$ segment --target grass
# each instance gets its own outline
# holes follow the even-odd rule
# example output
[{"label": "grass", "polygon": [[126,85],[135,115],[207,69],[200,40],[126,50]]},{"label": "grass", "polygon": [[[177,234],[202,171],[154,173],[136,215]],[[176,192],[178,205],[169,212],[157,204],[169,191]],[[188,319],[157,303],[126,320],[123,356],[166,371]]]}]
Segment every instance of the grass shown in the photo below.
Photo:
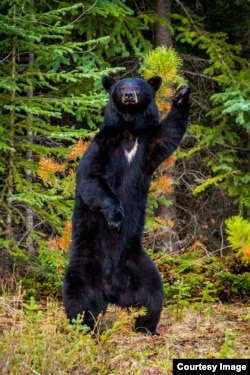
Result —
[{"label": "grass", "polygon": [[94,338],[90,333],[86,334],[86,328],[77,323],[73,326],[68,324],[61,302],[49,298],[45,301],[38,302],[31,298],[27,303],[24,298],[21,288],[15,295],[1,295],[0,300],[0,375],[92,375],[116,374],[123,375],[172,375],[172,358],[250,358],[250,352],[250,314],[249,307],[245,304],[225,304],[217,303],[207,304],[195,303],[183,306],[180,314],[180,307],[175,304],[166,306],[163,311],[159,329],[160,336],[150,336],[134,333],[131,327],[137,312],[133,311],[129,313],[111,306],[100,324],[100,329]]}]

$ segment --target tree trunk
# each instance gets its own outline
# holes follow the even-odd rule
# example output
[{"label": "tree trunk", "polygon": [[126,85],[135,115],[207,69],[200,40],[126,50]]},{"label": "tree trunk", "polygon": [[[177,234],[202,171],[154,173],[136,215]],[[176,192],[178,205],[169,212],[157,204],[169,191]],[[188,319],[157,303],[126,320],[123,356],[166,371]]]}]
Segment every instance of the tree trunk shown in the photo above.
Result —
[{"label": "tree trunk", "polygon": [[180,249],[180,242],[177,230],[177,222],[176,201],[176,197],[174,185],[174,180],[175,162],[171,167],[167,167],[163,164],[159,168],[157,172],[163,175],[167,175],[172,182],[172,187],[171,192],[167,194],[166,198],[172,203],[168,206],[164,205],[160,205],[157,210],[156,215],[163,218],[166,221],[172,225],[168,227],[168,229],[163,231],[163,233],[159,235],[157,243],[155,247],[156,250],[161,251],[163,250],[169,252],[178,252]]},{"label": "tree trunk", "polygon": [[170,28],[166,26],[171,24],[170,12],[171,10],[171,0],[156,0],[155,4],[157,17],[158,16],[162,21],[163,22],[157,22],[156,25],[156,45],[159,46],[164,45],[168,47],[172,46],[173,42],[171,34],[169,28],[170,30]]},{"label": "tree trunk", "polygon": [[[28,206],[26,207],[27,227],[28,237],[27,252],[30,254],[34,254],[35,250],[34,243],[31,232],[32,232],[34,225],[34,217],[33,210]],[[28,129],[27,134],[28,143],[32,145],[34,136],[32,129],[32,114],[28,113],[27,116]],[[32,171],[32,170],[28,168],[26,171],[26,178],[31,184],[33,180]],[[33,69],[34,59],[34,54],[30,52],[29,55],[29,69]],[[26,152],[26,158],[28,161],[32,161],[33,157],[32,149],[28,149]],[[32,98],[33,94],[33,88],[31,87],[27,94],[27,98]]]},{"label": "tree trunk", "polygon": [[[161,250],[172,252],[176,252],[180,250],[179,239],[177,229],[176,200],[174,186],[173,187],[173,192],[167,196],[167,199],[172,202],[170,206],[161,205],[158,209],[157,214],[162,217],[168,221],[174,222],[174,225],[162,234],[158,240],[158,245],[157,243],[156,249]],[[171,22],[170,14],[171,8],[171,0],[156,0],[156,12],[158,17],[161,18],[162,22],[156,22],[156,45],[159,46],[163,45],[169,48],[173,45],[173,42],[169,27]],[[174,179],[174,166],[171,166],[171,168],[167,168],[162,165],[159,170],[162,175],[167,174],[173,182]]]},{"label": "tree trunk", "polygon": [[[12,210],[13,210],[12,203],[9,199],[12,196],[14,188],[14,179],[13,175],[14,161],[14,151],[15,145],[14,138],[15,116],[13,108],[10,113],[10,126],[9,145],[11,149],[8,156],[8,168],[7,191],[7,202],[6,207],[7,211],[6,216],[6,240],[11,248],[11,242],[13,239]],[[4,282],[9,279],[10,271],[10,256],[7,248],[3,248],[2,253],[0,256],[1,266],[0,273],[0,277]],[[12,62],[11,67],[11,78],[14,83],[16,76],[16,36],[13,37],[12,45],[11,58]],[[16,25],[16,6],[14,3],[12,12],[13,24],[14,28]],[[16,93],[14,88],[11,93],[11,97],[10,99],[11,105],[14,105]]]}]

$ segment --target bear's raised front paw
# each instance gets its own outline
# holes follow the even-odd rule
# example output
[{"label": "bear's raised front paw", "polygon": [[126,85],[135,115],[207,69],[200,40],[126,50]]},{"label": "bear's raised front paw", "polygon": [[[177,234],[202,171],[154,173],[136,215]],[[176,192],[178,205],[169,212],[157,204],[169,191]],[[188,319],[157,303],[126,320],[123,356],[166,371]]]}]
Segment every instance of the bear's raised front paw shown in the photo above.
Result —
[{"label": "bear's raised front paw", "polygon": [[190,87],[186,85],[181,85],[177,90],[173,98],[173,104],[177,106],[179,106],[183,104],[188,104],[189,101]]}]

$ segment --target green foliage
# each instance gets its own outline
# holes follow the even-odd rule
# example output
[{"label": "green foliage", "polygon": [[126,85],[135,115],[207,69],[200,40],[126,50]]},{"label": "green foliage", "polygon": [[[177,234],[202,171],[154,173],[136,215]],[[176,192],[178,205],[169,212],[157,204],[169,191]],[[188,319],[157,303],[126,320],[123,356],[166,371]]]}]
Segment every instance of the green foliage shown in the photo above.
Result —
[{"label": "green foliage", "polygon": [[[138,12],[137,16],[135,16],[135,12],[123,1],[99,1],[91,9],[91,17],[86,17],[84,24],[79,29],[79,33],[86,36],[87,41],[105,35],[110,35],[110,43],[101,46],[100,51],[101,56],[108,58],[119,55],[125,58],[130,56],[132,53],[139,57],[143,56],[144,52],[152,47],[150,42],[144,37],[144,32],[150,28],[155,21],[155,17],[152,12]],[[105,59],[101,58],[100,62],[105,63]]]},{"label": "green foliage", "polygon": [[154,75],[158,75],[162,77],[163,81],[162,85],[163,85],[166,90],[166,86],[171,86],[177,83],[178,84],[183,81],[183,77],[179,73],[182,65],[182,61],[180,56],[178,55],[177,51],[172,48],[168,48],[161,46],[154,49],[148,52],[144,57],[142,63],[140,67],[140,71],[146,80]]},{"label": "green foliage", "polygon": [[185,279],[181,278],[176,281],[171,285],[164,284],[164,291],[167,298],[170,297],[173,299],[173,303],[176,310],[176,318],[179,319],[184,311],[184,308],[189,306],[191,298],[190,289],[192,288],[183,280]]},{"label": "green foliage", "polygon": [[250,152],[248,139],[250,132],[250,103],[249,96],[250,92],[248,83],[250,78],[249,67],[246,66],[239,72],[233,69],[231,73],[234,76],[223,93],[214,94],[211,98],[214,107],[210,114],[218,122],[217,131],[214,135],[217,137],[220,130],[221,130],[220,136],[215,141],[215,137],[211,142],[211,146],[217,145],[220,148],[216,154],[217,166],[215,164],[215,160],[209,163],[214,173],[218,176],[222,176],[222,186],[228,191],[229,195],[235,197],[235,201],[240,208],[239,212],[242,213],[245,207],[248,211],[250,207],[249,189],[250,177],[250,173],[247,167],[249,150]]},{"label": "green foliage", "polygon": [[245,259],[246,262],[250,263],[250,221],[246,220],[239,216],[235,216],[225,220],[226,227],[227,239],[230,244],[231,248],[235,251],[237,256],[241,258]]},{"label": "green foliage", "polygon": [[250,276],[249,272],[247,272],[240,274],[235,275],[230,273],[231,272],[220,271],[222,272],[218,272],[217,278],[218,278],[217,282],[217,286],[218,292],[226,293],[225,294],[229,301],[233,296],[242,296],[242,297],[250,295]]},{"label": "green foliage", "polygon": [[208,280],[204,282],[204,288],[202,291],[202,296],[201,303],[213,303],[217,301],[218,299],[219,298],[215,297],[216,293],[216,287],[212,281]]},{"label": "green foliage", "polygon": [[208,65],[202,73],[211,77],[218,86],[220,91],[213,94],[211,98],[212,109],[208,114],[208,125],[201,124],[190,126],[190,132],[195,134],[199,146],[190,151],[189,155],[199,152],[202,156],[203,160],[211,171],[211,175],[204,179],[193,191],[196,195],[211,186],[219,184],[234,198],[239,209],[239,213],[248,212],[250,207],[249,188],[250,175],[248,166],[249,150],[250,115],[249,88],[249,62],[241,56],[241,46],[227,43],[227,34],[221,32],[213,33],[204,30],[202,25],[194,14],[186,16],[174,15],[177,23],[178,34],[176,38],[180,43],[197,48],[199,53],[206,56]]},{"label": "green foliage", "polygon": [[[26,5],[23,13],[23,2],[9,3],[7,15],[4,11],[1,16],[1,33],[3,37],[0,46],[2,57],[4,62],[0,82],[1,121],[0,166],[2,176],[0,180],[1,192],[1,214],[3,227],[1,245],[8,249],[12,256],[24,256],[27,248],[32,249],[38,243],[40,238],[54,230],[59,230],[65,219],[69,217],[72,207],[73,190],[66,196],[62,189],[54,187],[48,188],[37,175],[38,163],[42,158],[54,155],[64,161],[68,149],[61,143],[64,139],[71,142],[80,137],[91,135],[90,130],[98,124],[100,108],[105,104],[105,96],[88,90],[77,95],[72,92],[72,85],[82,86],[86,82],[100,79],[100,72],[93,68],[89,68],[87,55],[81,52],[106,42],[105,38],[84,42],[68,41],[73,28],[72,24],[64,21],[64,17],[80,12],[81,4],[65,8],[50,10],[42,5],[32,6]],[[83,130],[76,127],[77,121],[86,121],[86,128]],[[62,125],[61,118],[65,114],[72,118],[67,124]]]},{"label": "green foliage", "polygon": [[235,342],[234,338],[235,338],[234,332],[230,329],[226,329],[225,334],[225,342],[220,349],[220,358],[230,358],[232,355]]},{"label": "green foliage", "polygon": [[[228,114],[235,117],[235,122],[245,128],[245,130],[250,131],[250,101],[249,97],[250,95],[250,91],[248,83],[250,80],[250,74],[248,69],[238,72],[237,79],[238,80],[234,79],[234,90],[228,90],[223,93],[214,94],[211,98],[214,104],[219,107],[220,104],[223,109],[222,114],[226,115]],[[215,114],[219,112],[214,111]]]},{"label": "green foliage", "polygon": [[199,251],[191,249],[181,254],[172,254],[171,256],[163,253],[150,253],[161,272],[164,283],[164,290],[168,303],[174,306],[177,310],[178,314],[191,303],[201,306],[205,303],[213,303],[219,300],[223,301],[230,301],[236,299],[244,299],[250,297],[250,274],[245,268],[241,271],[239,270],[236,275],[233,268],[235,260],[229,256],[221,258],[206,254],[202,249]]}]

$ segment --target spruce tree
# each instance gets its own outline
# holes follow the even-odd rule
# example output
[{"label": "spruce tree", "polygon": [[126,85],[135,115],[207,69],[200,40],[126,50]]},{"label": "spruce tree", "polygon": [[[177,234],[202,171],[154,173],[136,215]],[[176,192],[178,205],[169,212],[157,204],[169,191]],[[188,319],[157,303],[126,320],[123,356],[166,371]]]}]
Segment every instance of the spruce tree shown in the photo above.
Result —
[{"label": "spruce tree", "polygon": [[[68,151],[67,146],[80,137],[90,137],[100,120],[100,111],[105,102],[105,97],[97,90],[92,93],[93,82],[98,82],[105,71],[98,71],[93,61],[89,64],[88,50],[94,51],[97,45],[105,44],[109,37],[79,42],[72,41],[72,36],[75,18],[82,15],[82,4],[77,4],[66,8],[52,9],[48,4],[15,2],[2,2],[0,20],[1,39],[0,43],[1,57],[0,98],[1,105],[0,120],[0,167],[1,175],[0,179],[1,193],[0,199],[1,233],[0,241],[2,270],[7,271],[11,256],[26,257],[30,255],[34,256],[40,239],[60,230],[65,220],[70,214],[74,189],[66,193],[58,186],[49,186],[38,176],[39,163],[45,158],[63,163]],[[56,171],[62,178],[65,170]]]}]

